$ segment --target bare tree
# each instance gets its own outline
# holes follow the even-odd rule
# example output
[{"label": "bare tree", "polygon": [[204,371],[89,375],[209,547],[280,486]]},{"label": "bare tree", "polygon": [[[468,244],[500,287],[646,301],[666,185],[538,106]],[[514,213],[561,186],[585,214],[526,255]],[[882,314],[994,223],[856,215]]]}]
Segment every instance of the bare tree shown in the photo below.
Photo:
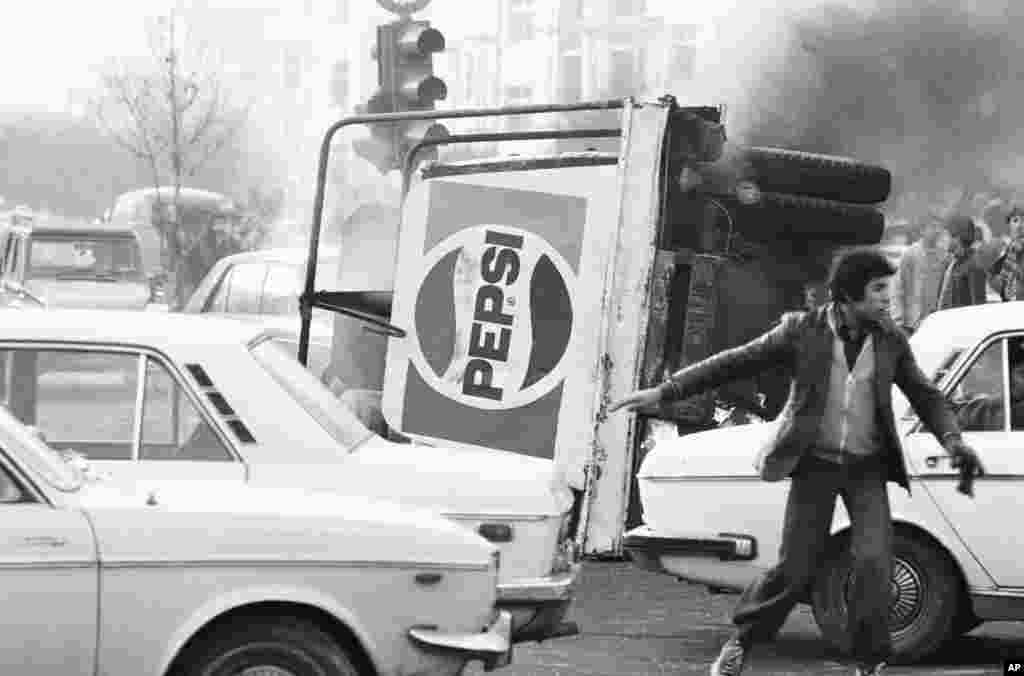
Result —
[{"label": "bare tree", "polygon": [[154,223],[161,237],[163,266],[172,273],[174,298],[183,303],[182,297],[197,280],[183,279],[190,276],[184,266],[185,259],[207,233],[202,229],[212,227],[208,222],[197,231],[187,229],[182,217],[181,192],[183,185],[200,171],[208,161],[230,144],[244,124],[245,110],[231,105],[226,96],[220,71],[201,49],[186,50],[179,46],[182,35],[176,29],[176,16],[172,14],[149,28],[151,58],[142,63],[117,62],[110,65],[101,76],[101,94],[92,104],[93,115],[101,128],[145,167],[156,190],[156,213],[161,216]]}]

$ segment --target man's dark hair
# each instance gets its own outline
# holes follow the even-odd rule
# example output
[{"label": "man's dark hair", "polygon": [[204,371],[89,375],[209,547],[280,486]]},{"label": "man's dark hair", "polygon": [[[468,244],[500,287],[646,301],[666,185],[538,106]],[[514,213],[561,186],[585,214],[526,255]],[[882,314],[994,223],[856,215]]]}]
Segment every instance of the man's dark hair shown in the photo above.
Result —
[{"label": "man's dark hair", "polygon": [[891,276],[896,273],[896,269],[882,252],[872,246],[847,250],[837,255],[833,263],[829,281],[829,289],[833,300],[839,302],[863,301],[868,283],[873,279]]}]

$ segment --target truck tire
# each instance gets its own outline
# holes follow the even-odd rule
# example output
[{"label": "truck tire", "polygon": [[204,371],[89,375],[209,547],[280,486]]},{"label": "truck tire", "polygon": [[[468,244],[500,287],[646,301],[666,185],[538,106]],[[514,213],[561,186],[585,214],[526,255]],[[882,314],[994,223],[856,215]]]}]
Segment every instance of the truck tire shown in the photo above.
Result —
[{"label": "truck tire", "polygon": [[860,162],[851,158],[764,147],[742,147],[739,153],[739,160],[744,169],[745,177],[755,182],[762,191],[804,196],[857,204],[875,204],[883,202],[888,198],[892,184],[891,173],[883,167]]},{"label": "truck tire", "polygon": [[880,241],[885,225],[883,214],[873,206],[833,201],[817,198],[769,192],[762,192],[757,204],[742,204],[732,195],[717,198],[732,214],[734,230],[752,241],[771,242],[788,239],[802,241],[815,240],[831,242],[838,246],[872,245]]},{"label": "truck tire", "polygon": [[255,673],[261,670],[293,676],[363,676],[345,650],[315,624],[306,620],[284,616],[276,618],[247,618],[223,624],[195,645],[184,655],[173,672],[174,676],[231,676],[250,670]]},{"label": "truck tire", "polygon": [[[890,613],[890,632],[892,643],[892,663],[916,663],[935,652],[954,635],[963,597],[959,577],[952,561],[946,552],[922,539],[897,530],[894,534],[893,549],[893,602]],[[844,541],[823,568],[824,573],[816,580],[812,592],[812,606],[814,618],[826,641],[845,654],[849,652],[845,628],[847,619],[846,587],[850,566],[849,546]]]}]

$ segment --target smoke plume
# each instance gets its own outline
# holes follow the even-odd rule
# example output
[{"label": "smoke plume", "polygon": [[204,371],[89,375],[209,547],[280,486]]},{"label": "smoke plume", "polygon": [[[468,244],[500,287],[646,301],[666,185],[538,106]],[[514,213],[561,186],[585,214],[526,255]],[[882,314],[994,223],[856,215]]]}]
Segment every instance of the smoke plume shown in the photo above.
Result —
[{"label": "smoke plume", "polygon": [[851,156],[888,167],[894,175],[893,193],[885,208],[892,214],[918,219],[929,206],[964,207],[978,204],[978,195],[1012,197],[1024,190],[1024,10],[1011,0],[881,0],[876,4],[844,2],[806,3],[797,9],[750,11],[742,18],[735,12],[720,23],[702,75],[701,95],[728,102],[727,120],[731,141]]}]

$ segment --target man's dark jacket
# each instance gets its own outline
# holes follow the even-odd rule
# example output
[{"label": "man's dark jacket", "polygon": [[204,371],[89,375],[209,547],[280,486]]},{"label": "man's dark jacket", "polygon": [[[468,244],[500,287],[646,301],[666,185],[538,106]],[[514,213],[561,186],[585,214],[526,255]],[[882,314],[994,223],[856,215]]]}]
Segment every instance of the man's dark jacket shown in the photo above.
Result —
[{"label": "man's dark jacket", "polygon": [[[834,334],[828,323],[828,313],[833,305],[829,304],[809,312],[787,313],[776,327],[748,343],[725,351],[680,370],[661,386],[664,400],[684,399],[734,380],[751,377],[772,366],[786,363],[793,374],[788,401],[777,420],[775,434],[761,451],[757,462],[762,480],[779,481],[789,477],[799,461],[818,439],[828,391],[833,355]],[[875,358],[875,398],[888,470],[888,479],[909,490],[908,475],[892,411],[891,390],[893,384],[898,385],[924,424],[940,441],[947,435],[959,432],[955,417],[941,393],[920,370],[905,336],[890,320],[872,329]]]}]

